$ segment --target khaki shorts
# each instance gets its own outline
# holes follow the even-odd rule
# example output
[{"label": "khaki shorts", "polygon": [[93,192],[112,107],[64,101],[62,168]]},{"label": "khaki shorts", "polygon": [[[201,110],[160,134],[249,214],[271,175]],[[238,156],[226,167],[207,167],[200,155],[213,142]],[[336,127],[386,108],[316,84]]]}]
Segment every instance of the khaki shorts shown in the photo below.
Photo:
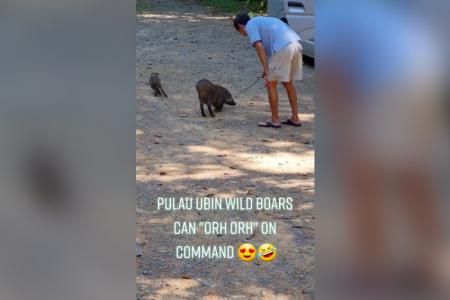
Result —
[{"label": "khaki shorts", "polygon": [[303,80],[303,69],[302,50],[301,46],[298,42],[294,42],[285,47],[281,51],[274,53],[269,62],[269,73],[268,77],[269,81],[273,81],[288,82],[292,80]]}]

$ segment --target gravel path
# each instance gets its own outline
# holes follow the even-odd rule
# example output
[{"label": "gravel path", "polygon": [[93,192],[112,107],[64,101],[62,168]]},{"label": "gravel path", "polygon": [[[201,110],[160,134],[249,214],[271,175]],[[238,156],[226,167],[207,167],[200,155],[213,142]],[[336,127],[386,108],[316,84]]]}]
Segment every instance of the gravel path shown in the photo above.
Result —
[{"label": "gravel path", "polygon": [[[143,256],[136,259],[137,299],[313,299],[314,235],[314,137],[313,133],[314,111],[314,68],[304,65],[305,82],[296,84],[300,92],[300,111],[304,126],[300,128],[284,127],[280,130],[257,128],[256,123],[267,119],[269,112],[265,91],[261,81],[236,100],[237,106],[227,106],[214,118],[201,118],[194,84],[202,77],[227,87],[234,95],[254,81],[262,72],[254,50],[250,47],[246,38],[239,35],[231,24],[231,17],[199,5],[194,1],[155,0],[150,2],[152,13],[137,15],[136,49],[137,77],[137,167],[137,240],[143,243]],[[156,196],[180,197],[213,195],[217,197],[250,196],[274,197],[291,196],[295,202],[295,210],[287,212],[190,212],[186,213],[160,212],[156,211]],[[264,242],[271,242],[277,247],[279,255],[272,263],[243,263],[237,259],[225,260],[177,260],[174,255],[176,245],[238,245],[246,240],[258,246]],[[173,222],[178,220],[202,221],[207,220],[225,221],[236,220],[266,221],[273,220],[277,222],[277,235],[268,237],[257,234],[253,236],[173,236]],[[153,97],[147,82],[151,72],[159,73],[168,98]],[[290,111],[286,93],[280,89],[280,112],[283,117],[288,117]]]}]

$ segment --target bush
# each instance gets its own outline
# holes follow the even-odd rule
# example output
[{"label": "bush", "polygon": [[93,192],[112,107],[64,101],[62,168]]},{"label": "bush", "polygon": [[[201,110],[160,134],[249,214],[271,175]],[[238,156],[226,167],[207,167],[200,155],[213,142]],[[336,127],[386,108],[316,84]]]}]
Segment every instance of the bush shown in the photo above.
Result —
[{"label": "bush", "polygon": [[257,15],[263,14],[267,12],[267,1],[265,0],[247,0],[245,4],[251,14],[259,14]]},{"label": "bush", "polygon": [[267,0],[201,0],[204,4],[218,8],[223,11],[228,12],[235,13],[239,11],[247,11],[251,16],[265,14],[267,11]]},{"label": "bush", "polygon": [[150,5],[148,0],[136,0],[136,13],[140,14],[150,10]]}]

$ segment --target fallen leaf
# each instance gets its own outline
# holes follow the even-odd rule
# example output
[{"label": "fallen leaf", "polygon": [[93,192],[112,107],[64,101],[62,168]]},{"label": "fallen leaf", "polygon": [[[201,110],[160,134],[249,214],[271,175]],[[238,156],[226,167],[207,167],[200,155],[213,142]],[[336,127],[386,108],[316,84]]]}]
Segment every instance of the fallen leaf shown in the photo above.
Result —
[{"label": "fallen leaf", "polygon": [[270,143],[275,141],[274,140],[268,139],[262,139],[263,143],[264,142]]}]

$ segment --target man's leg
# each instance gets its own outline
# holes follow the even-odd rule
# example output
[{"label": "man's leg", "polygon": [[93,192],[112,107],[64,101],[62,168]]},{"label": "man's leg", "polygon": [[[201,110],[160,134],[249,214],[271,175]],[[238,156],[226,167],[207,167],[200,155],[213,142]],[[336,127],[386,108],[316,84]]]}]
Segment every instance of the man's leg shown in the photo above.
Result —
[{"label": "man's leg", "polygon": [[278,98],[277,85],[277,81],[269,81],[268,88],[267,86],[268,91],[268,95],[271,112],[272,116],[271,120],[273,124],[279,125],[280,121],[278,113]]},{"label": "man's leg", "polygon": [[290,118],[291,120],[292,121],[296,123],[300,123],[300,120],[298,116],[298,106],[297,92],[293,81],[292,80],[288,82],[283,82],[283,86],[284,86],[287,92],[292,112],[292,114]]}]

